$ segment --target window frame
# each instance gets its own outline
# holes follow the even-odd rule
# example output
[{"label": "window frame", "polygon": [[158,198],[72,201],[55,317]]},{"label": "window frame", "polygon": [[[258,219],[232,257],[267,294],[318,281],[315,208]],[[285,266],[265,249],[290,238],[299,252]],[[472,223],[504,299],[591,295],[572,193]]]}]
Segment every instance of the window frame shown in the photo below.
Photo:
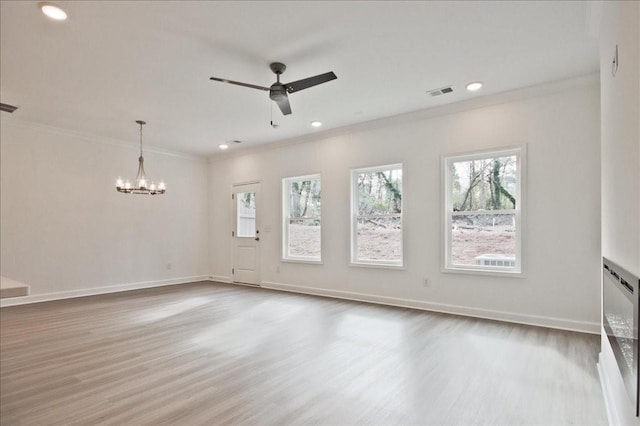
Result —
[{"label": "window frame", "polygon": [[282,207],[281,224],[282,228],[281,237],[281,262],[322,264],[323,238],[322,211],[322,202],[320,208],[320,216],[307,216],[302,219],[316,220],[320,220],[320,255],[316,257],[297,256],[289,254],[289,221],[291,220],[290,209],[290,202],[289,197],[292,183],[317,179],[320,183],[320,187],[322,191],[322,178],[321,173],[314,173],[305,175],[286,177],[282,178],[281,209]]},{"label": "window frame", "polygon": [[[497,148],[463,153],[445,155],[441,157],[442,183],[442,247],[441,251],[442,255],[441,271],[449,273],[474,274],[479,275],[525,277],[524,240],[526,201],[526,145]],[[451,190],[451,184],[450,167],[453,163],[503,157],[516,156],[516,184],[515,197],[517,201],[515,209],[493,210],[480,210],[476,212],[454,212]],[[452,252],[451,237],[453,216],[462,216],[466,214],[514,214],[515,218],[516,245],[515,252],[515,267],[488,266],[482,265],[465,265],[453,264],[451,258]]]},{"label": "window frame", "polygon": [[[405,176],[404,163],[400,162],[376,166],[350,169],[350,185],[351,189],[350,200],[351,204],[350,249],[350,266],[379,268],[398,269],[404,269],[404,255],[405,251],[404,244],[404,208],[405,196],[404,198]],[[357,183],[359,174],[385,171],[397,169],[402,170],[402,185],[401,192],[402,196],[401,203],[401,214],[369,215],[358,216],[359,203]],[[400,235],[400,261],[378,260],[362,260],[358,259],[357,228],[358,219],[364,217],[398,217],[399,215],[401,228]]]}]

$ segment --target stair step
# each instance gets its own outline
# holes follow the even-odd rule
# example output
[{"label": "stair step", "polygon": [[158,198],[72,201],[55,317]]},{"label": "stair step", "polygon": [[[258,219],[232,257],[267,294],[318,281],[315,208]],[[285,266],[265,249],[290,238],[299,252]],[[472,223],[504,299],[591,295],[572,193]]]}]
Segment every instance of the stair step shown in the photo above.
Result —
[{"label": "stair step", "polygon": [[5,277],[1,277],[0,286],[0,298],[5,298],[27,296],[29,293],[29,286],[25,284],[15,281]]}]

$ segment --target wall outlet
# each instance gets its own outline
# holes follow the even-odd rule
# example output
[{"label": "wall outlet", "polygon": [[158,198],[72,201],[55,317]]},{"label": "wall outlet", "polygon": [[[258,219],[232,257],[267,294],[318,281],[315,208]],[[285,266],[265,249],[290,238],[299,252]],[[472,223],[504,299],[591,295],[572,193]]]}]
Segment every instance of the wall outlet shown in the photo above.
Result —
[{"label": "wall outlet", "polygon": [[167,263],[166,266],[166,270],[171,270],[172,268],[172,263]]}]

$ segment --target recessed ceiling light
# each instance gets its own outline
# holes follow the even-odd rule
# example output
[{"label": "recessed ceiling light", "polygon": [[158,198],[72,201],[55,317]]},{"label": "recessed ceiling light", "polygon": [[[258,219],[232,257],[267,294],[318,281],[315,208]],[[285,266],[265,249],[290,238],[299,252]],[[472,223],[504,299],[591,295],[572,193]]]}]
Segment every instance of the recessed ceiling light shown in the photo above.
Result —
[{"label": "recessed ceiling light", "polygon": [[55,20],[66,20],[67,16],[66,12],[60,7],[52,3],[47,2],[43,2],[38,5],[43,13],[48,17]]},{"label": "recessed ceiling light", "polygon": [[318,121],[312,121],[311,124],[311,126],[315,127],[319,127],[322,126],[322,122]]},{"label": "recessed ceiling light", "polygon": [[220,144],[219,147],[221,150],[225,150],[229,148],[229,145],[227,144]]},{"label": "recessed ceiling light", "polygon": [[469,91],[476,91],[482,88],[483,84],[482,82],[478,81],[475,82],[467,83],[466,88]]}]

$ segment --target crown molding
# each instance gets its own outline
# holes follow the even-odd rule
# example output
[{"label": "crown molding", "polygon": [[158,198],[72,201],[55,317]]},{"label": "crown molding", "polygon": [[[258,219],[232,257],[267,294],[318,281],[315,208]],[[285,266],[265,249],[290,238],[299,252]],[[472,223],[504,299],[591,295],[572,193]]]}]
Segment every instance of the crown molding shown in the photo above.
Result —
[{"label": "crown molding", "polygon": [[392,116],[372,120],[306,135],[286,139],[261,145],[242,148],[229,152],[212,154],[208,156],[209,163],[213,163],[243,156],[248,154],[273,150],[293,145],[315,142],[331,138],[349,135],[359,131],[371,130],[453,114],[511,102],[524,100],[553,94],[569,90],[599,85],[600,80],[599,72],[539,84],[444,105],[437,106]]},{"label": "crown molding", "polygon": [[[139,144],[122,140],[64,128],[58,127],[36,122],[6,116],[4,113],[0,119],[3,126],[10,125],[23,128],[32,129],[63,136],[79,139],[93,143],[97,143],[131,149],[135,150],[139,150]],[[145,144],[144,149],[145,153],[152,153],[167,156],[190,160],[206,162],[207,156],[201,156],[160,148]]]}]

